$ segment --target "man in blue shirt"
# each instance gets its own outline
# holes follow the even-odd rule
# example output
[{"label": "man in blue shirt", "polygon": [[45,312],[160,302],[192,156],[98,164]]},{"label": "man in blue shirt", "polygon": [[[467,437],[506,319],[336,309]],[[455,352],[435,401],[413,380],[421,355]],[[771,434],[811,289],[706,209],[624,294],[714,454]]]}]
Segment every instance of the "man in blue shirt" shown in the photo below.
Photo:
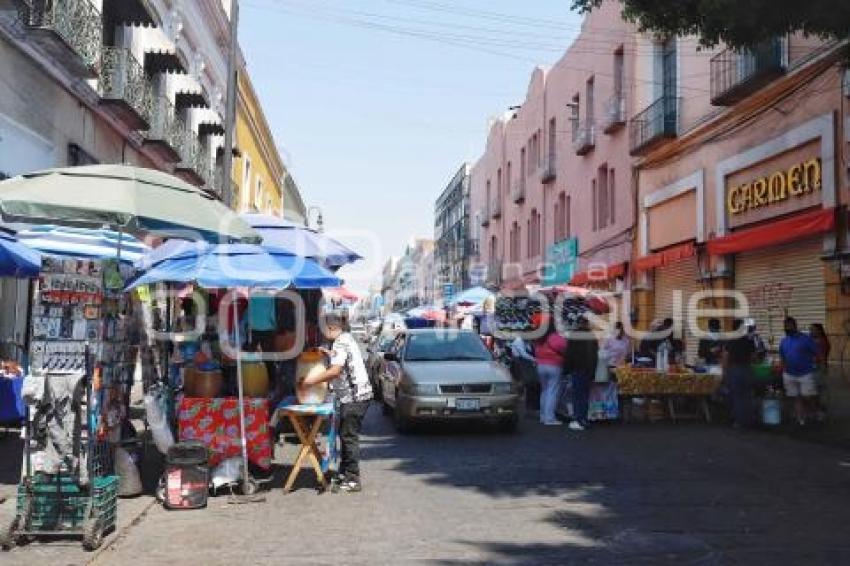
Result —
[{"label": "man in blue shirt", "polygon": [[811,413],[818,393],[814,374],[816,358],[818,351],[817,344],[809,335],[799,332],[796,320],[792,317],[787,317],[784,322],[785,336],[781,341],[779,349],[784,368],[783,382],[786,396],[794,398],[795,402],[795,410],[798,424],[805,425],[807,416]]}]

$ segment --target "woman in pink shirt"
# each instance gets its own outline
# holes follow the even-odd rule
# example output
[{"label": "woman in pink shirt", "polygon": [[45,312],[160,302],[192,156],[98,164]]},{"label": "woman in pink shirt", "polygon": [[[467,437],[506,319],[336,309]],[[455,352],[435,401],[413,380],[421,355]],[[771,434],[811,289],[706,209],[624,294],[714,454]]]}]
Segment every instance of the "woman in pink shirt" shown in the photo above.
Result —
[{"label": "woman in pink shirt", "polygon": [[540,413],[540,422],[545,425],[562,425],[556,418],[555,412],[560,391],[562,369],[564,365],[567,346],[567,340],[557,332],[554,321],[543,321],[547,326],[546,334],[535,344],[535,355],[541,388]]}]

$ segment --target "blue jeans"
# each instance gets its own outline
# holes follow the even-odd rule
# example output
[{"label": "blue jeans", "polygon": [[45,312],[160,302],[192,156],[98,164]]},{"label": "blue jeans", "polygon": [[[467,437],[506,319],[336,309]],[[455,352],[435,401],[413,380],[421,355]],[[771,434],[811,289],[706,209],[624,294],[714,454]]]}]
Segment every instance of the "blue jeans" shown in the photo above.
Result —
[{"label": "blue jeans", "polygon": [[555,413],[560,390],[561,372],[561,368],[557,366],[538,364],[538,374],[541,386],[540,405],[540,418],[541,422],[551,422],[556,420]]},{"label": "blue jeans", "polygon": [[571,377],[572,385],[573,405],[574,419],[582,425],[587,425],[588,421],[589,401],[591,377],[581,372],[574,372]]}]

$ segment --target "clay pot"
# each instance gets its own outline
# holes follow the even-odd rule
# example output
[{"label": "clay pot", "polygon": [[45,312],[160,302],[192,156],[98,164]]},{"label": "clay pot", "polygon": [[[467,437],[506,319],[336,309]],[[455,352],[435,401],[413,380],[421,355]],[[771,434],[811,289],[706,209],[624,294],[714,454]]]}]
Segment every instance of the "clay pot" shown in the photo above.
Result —
[{"label": "clay pot", "polygon": [[187,397],[196,398],[215,398],[220,396],[223,388],[223,376],[220,370],[210,371],[202,371],[192,368],[186,368],[184,379],[184,392]]},{"label": "clay pot", "polygon": [[260,398],[267,397],[270,385],[267,367],[264,362],[242,362],[242,374],[243,392],[246,397],[256,397]]}]

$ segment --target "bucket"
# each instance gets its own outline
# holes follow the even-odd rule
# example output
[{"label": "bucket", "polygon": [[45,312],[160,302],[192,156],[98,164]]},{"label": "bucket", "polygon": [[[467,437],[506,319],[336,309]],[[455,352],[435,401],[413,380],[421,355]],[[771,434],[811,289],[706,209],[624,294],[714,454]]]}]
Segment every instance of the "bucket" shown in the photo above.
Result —
[{"label": "bucket", "polygon": [[211,371],[203,371],[193,368],[186,368],[184,379],[184,391],[187,397],[194,398],[215,398],[220,396],[223,386],[223,377],[221,371],[217,370]]},{"label": "bucket", "polygon": [[[324,357],[321,352],[315,351],[307,351],[300,355],[297,362],[296,377],[296,383],[299,383],[304,377],[323,372],[325,370]],[[319,404],[324,402],[327,397],[327,383],[320,383],[320,384],[304,387],[299,385],[296,389],[296,393],[299,403],[304,404]]]},{"label": "bucket", "polygon": [[168,509],[198,509],[206,507],[209,487],[209,479],[208,456],[206,447],[200,443],[189,441],[177,443],[169,449],[166,458],[164,477],[165,483],[163,502],[164,507]]},{"label": "bucket", "polygon": [[242,372],[243,390],[245,397],[258,398],[267,397],[269,390],[269,381],[268,370],[265,362],[242,362]]},{"label": "bucket", "polygon": [[762,402],[762,421],[764,425],[776,426],[781,424],[782,420],[782,401],[778,399],[764,399]]}]

